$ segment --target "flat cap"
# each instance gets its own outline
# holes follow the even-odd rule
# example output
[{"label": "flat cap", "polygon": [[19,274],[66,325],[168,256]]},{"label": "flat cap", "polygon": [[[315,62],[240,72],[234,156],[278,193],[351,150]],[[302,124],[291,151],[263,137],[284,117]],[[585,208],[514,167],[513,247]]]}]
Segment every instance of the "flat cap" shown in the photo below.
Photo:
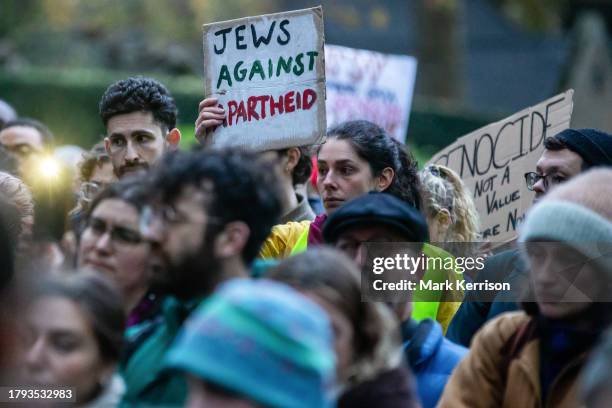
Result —
[{"label": "flat cap", "polygon": [[363,225],[383,225],[391,227],[404,236],[406,242],[429,242],[429,237],[427,223],[422,214],[409,204],[387,193],[372,192],[353,199],[332,213],[326,221],[323,230],[323,237],[325,242],[332,243],[336,241],[341,233],[350,228]]}]

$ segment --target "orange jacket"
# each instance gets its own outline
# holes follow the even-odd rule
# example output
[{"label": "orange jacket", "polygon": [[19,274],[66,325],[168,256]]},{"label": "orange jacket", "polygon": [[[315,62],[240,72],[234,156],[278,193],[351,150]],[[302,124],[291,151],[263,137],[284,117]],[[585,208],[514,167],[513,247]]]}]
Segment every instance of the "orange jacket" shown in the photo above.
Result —
[{"label": "orange jacket", "polygon": [[586,358],[584,354],[571,361],[559,374],[550,386],[548,400],[544,402],[541,393],[539,366],[539,339],[534,339],[525,343],[514,358],[508,359],[508,346],[514,334],[528,323],[531,318],[522,311],[503,314],[486,324],[474,337],[469,353],[455,369],[440,400],[438,407],[506,407],[529,408],[552,407],[559,408],[579,406],[578,377],[581,368]]}]

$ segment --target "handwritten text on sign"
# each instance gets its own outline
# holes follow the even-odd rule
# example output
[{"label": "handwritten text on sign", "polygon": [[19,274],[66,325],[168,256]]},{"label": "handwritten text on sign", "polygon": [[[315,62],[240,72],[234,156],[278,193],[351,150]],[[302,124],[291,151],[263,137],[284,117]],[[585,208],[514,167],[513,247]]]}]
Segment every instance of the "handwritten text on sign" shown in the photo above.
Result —
[{"label": "handwritten text on sign", "polygon": [[546,137],[552,136],[569,127],[573,104],[572,100],[573,90],[569,90],[537,105],[519,112],[505,119],[482,128],[460,138],[454,143],[435,155],[430,162],[445,165],[456,171],[472,192],[481,219],[483,238],[495,242],[506,242],[516,237],[519,224],[523,221],[526,212],[533,202],[534,194],[527,189],[524,177],[525,172],[535,171],[536,164],[544,149],[543,142]]},{"label": "handwritten text on sign", "polygon": [[226,112],[224,124],[216,129],[212,136],[214,145],[234,145],[261,150],[275,149],[319,143],[325,136],[325,88],[322,9],[316,8],[247,18],[211,24],[204,26],[204,59],[206,96],[215,95]]},{"label": "handwritten text on sign", "polygon": [[327,121],[330,126],[347,120],[366,119],[378,124],[399,141],[404,142],[406,136],[416,74],[417,60],[411,56],[389,55],[371,51],[356,49],[326,44],[325,49],[327,92]]}]

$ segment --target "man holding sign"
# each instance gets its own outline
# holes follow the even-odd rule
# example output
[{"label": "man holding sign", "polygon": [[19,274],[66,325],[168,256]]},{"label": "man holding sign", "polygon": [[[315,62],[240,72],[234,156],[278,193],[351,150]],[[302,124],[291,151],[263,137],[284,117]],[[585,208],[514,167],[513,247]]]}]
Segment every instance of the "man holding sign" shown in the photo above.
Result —
[{"label": "man holding sign", "polygon": [[199,114],[196,124],[196,137],[202,143],[217,146],[238,146],[264,152],[264,156],[274,162],[283,185],[283,222],[313,220],[315,216],[305,196],[296,192],[294,186],[306,182],[312,169],[308,145],[322,143],[325,133],[325,83],[323,49],[322,9],[315,8],[204,25],[205,88],[207,97],[199,104]]},{"label": "man holding sign", "polygon": [[316,144],[323,141],[326,127],[325,114],[325,79],[323,46],[324,42],[322,14],[321,7],[309,9],[252,17],[205,25],[203,34],[205,89],[205,94],[209,99],[200,104],[200,112],[204,107],[215,108],[209,111],[210,115],[198,118],[196,135],[201,140],[205,128],[212,125],[220,125],[207,138],[214,146],[236,146],[261,151]]},{"label": "man holding sign", "polygon": [[[539,200],[556,186],[593,167],[602,166],[612,166],[612,135],[593,129],[566,129],[544,140],[544,150],[535,167],[535,172],[525,173],[526,187],[536,193],[534,201]],[[487,294],[491,297],[485,301],[483,294],[467,292],[466,297],[450,325],[447,334],[448,339],[468,347],[473,336],[485,322],[502,313],[519,309],[515,299],[497,294]],[[519,283],[527,278],[527,269],[517,249],[512,249],[500,253],[488,259],[483,270],[479,273],[477,281],[509,282],[519,287]]]}]

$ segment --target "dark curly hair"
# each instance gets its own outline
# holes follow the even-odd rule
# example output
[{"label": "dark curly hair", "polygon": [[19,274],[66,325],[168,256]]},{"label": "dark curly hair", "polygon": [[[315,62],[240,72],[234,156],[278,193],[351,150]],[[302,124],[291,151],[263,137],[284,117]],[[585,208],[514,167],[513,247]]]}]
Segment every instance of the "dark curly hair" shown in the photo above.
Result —
[{"label": "dark curly hair", "polygon": [[103,95],[99,105],[99,110],[100,116],[105,126],[106,126],[110,118],[116,115],[141,111],[146,112],[151,112],[155,121],[162,125],[166,132],[176,127],[177,109],[175,102],[167,88],[159,82],[151,78],[143,77],[138,76],[119,81],[109,86]]},{"label": "dark curly hair", "polygon": [[[273,226],[278,222],[281,212],[280,193],[273,165],[260,159],[256,154],[232,149],[204,149],[191,152],[176,151],[166,154],[152,175],[152,188],[161,195],[161,200],[166,203],[172,203],[185,187],[192,186],[201,187],[204,182],[212,183],[212,194],[204,205],[206,214],[220,221],[213,226],[219,231],[228,223],[234,221],[244,221],[250,230],[248,241],[242,253],[243,260],[248,264],[254,260]],[[213,229],[208,225],[207,232]]]},{"label": "dark curly hair", "polygon": [[373,175],[378,176],[386,167],[393,168],[395,175],[392,182],[385,192],[394,195],[418,209],[421,207],[420,185],[417,162],[401,143],[391,137],[379,126],[371,122],[363,120],[348,121],[331,128],[327,132],[327,139],[347,140],[356,152],[358,156],[367,161],[370,166]]},{"label": "dark curly hair", "polygon": [[151,179],[148,174],[143,174],[124,178],[107,186],[94,197],[86,212],[86,218],[89,219],[96,208],[102,201],[112,199],[119,199],[131,205],[140,213],[146,205],[148,205],[154,197],[153,190],[151,187]]},{"label": "dark curly hair", "polygon": [[78,165],[79,169],[79,173],[81,181],[89,181],[93,175],[94,171],[97,167],[101,167],[102,163],[110,162],[110,158],[108,155],[102,142],[100,142],[92,147],[90,151],[83,154],[83,158]]}]

